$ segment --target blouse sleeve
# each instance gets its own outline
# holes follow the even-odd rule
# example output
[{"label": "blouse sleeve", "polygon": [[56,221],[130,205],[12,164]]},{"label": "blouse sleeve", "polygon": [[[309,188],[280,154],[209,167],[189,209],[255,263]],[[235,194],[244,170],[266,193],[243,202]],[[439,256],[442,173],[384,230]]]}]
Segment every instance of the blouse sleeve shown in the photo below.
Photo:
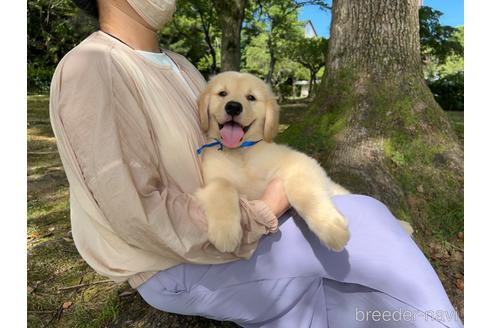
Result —
[{"label": "blouse sleeve", "polygon": [[[81,170],[88,188],[113,229],[119,237],[132,246],[164,255],[169,253],[169,249],[188,260],[201,259],[198,255],[211,248],[215,249],[207,240],[207,225],[204,213],[197,199],[191,194],[185,193],[162,169],[155,146],[152,130],[131,89],[119,91],[118,95],[127,95],[124,99],[115,97],[115,88],[124,88],[127,83],[116,82],[121,76],[108,55],[92,51],[74,55],[61,65],[57,112]],[[277,218],[266,204],[260,200],[249,201],[241,195],[240,202],[244,235],[241,245],[234,255],[247,258],[251,254],[258,239],[264,234],[277,230]]]}]

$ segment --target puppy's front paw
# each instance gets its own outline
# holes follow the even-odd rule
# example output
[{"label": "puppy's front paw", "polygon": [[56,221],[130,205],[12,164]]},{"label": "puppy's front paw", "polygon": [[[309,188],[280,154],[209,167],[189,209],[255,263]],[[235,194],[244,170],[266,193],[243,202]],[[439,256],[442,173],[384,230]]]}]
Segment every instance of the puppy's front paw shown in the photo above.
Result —
[{"label": "puppy's front paw", "polygon": [[224,221],[218,222],[213,220],[209,220],[208,237],[210,241],[219,251],[224,253],[231,252],[237,249],[242,239],[243,232],[239,221]]},{"label": "puppy's front paw", "polygon": [[315,232],[322,242],[329,248],[333,250],[338,252],[343,250],[348,241],[350,237],[350,233],[348,227],[346,219],[340,214],[337,212],[335,213],[328,218],[318,223]]}]

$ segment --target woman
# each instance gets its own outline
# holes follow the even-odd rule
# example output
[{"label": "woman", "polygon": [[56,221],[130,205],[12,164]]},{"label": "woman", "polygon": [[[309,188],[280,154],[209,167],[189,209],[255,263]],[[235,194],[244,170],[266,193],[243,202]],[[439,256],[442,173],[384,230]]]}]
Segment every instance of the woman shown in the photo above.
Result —
[{"label": "woman", "polygon": [[322,246],[292,209],[287,211],[289,205],[279,180],[272,182],[260,200],[240,199],[244,237],[238,250],[227,254],[219,253],[207,240],[207,224],[202,210],[192,194],[202,183],[199,158],[194,151],[207,142],[199,129],[196,100],[205,82],[196,69],[182,56],[159,49],[156,31],[171,19],[175,6],[173,0],[76,0],[77,5],[99,18],[100,30],[91,35],[62,59],[52,80],[50,114],[60,153],[70,185],[72,230],[77,249],[90,266],[100,273],[116,281],[128,281],[150,305],[165,311],[232,321],[244,327],[457,327],[462,326],[430,264],[383,204],[369,197],[357,195],[338,196],[333,201],[349,221],[352,238],[343,253],[335,253]]}]

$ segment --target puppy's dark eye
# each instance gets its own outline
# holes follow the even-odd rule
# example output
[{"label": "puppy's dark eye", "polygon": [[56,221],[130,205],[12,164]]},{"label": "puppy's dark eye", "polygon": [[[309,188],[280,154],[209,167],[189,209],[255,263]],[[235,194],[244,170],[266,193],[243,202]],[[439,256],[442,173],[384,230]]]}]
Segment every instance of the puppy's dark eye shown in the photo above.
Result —
[{"label": "puppy's dark eye", "polygon": [[252,95],[247,95],[246,97],[248,101],[254,101],[257,99]]},{"label": "puppy's dark eye", "polygon": [[217,94],[221,97],[223,97],[227,96],[227,92],[226,91],[222,91]]}]

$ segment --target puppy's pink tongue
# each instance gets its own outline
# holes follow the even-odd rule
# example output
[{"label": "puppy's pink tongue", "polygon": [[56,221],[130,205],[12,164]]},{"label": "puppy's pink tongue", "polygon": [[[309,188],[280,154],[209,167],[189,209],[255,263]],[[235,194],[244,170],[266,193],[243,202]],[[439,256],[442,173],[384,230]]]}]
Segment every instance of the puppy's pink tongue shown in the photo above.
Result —
[{"label": "puppy's pink tongue", "polygon": [[220,131],[220,133],[224,145],[229,148],[234,148],[240,145],[241,139],[244,135],[244,132],[242,128],[239,124],[229,122],[224,125]]}]

